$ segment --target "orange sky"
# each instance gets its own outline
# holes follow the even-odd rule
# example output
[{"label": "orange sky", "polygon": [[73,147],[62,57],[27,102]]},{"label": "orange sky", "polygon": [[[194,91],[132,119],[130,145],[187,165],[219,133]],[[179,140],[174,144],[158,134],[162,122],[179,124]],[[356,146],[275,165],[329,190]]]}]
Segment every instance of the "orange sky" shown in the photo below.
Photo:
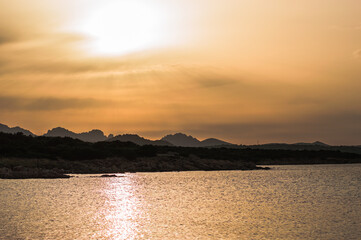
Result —
[{"label": "orange sky", "polygon": [[12,126],[19,125],[41,135],[48,129],[61,126],[77,132],[101,129],[108,134],[136,133],[154,139],[169,133],[182,132],[201,138],[215,137],[241,144],[276,142],[322,141],[332,144],[361,144],[361,2],[357,0],[293,0],[273,0],[269,1],[249,0],[166,0],[109,0],[105,1],[85,0],[55,0],[51,1],[37,0],[0,0],[0,123]]}]

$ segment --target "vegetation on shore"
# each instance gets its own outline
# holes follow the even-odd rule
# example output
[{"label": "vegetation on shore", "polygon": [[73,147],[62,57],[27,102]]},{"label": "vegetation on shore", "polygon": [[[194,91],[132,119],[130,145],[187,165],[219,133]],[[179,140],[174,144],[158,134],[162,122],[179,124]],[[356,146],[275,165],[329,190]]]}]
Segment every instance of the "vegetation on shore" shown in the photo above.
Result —
[{"label": "vegetation on shore", "polygon": [[15,176],[18,168],[25,168],[24,173],[34,171],[29,169],[51,170],[55,173],[97,173],[132,172],[179,171],[202,170],[246,170],[259,169],[256,165],[277,164],[310,164],[333,163],[361,163],[361,155],[336,151],[305,151],[283,150],[245,149],[215,148],[202,148],[146,145],[140,146],[130,142],[122,142],[118,141],[90,143],[70,138],[50,137],[34,137],[21,134],[12,134],[0,133],[0,162],[1,174],[11,171]]}]

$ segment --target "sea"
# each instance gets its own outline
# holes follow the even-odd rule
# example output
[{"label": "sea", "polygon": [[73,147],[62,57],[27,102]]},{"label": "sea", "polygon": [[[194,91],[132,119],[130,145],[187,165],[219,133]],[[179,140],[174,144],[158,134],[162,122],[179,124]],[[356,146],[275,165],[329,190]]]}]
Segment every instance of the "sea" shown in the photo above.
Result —
[{"label": "sea", "polygon": [[343,165],[298,165],[270,166],[272,170],[236,171],[208,171],[148,173],[119,173],[117,178],[102,178],[98,175],[74,175],[69,179],[35,179],[13,180],[0,179],[0,239],[151,239],[336,239],[361,239],[361,164]]}]

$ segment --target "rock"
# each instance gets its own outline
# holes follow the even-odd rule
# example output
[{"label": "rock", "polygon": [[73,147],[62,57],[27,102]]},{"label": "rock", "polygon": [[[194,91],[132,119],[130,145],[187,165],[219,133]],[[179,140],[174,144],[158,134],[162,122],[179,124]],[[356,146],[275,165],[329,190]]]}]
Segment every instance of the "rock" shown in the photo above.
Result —
[{"label": "rock", "polygon": [[120,177],[114,174],[104,174],[99,177],[105,178],[116,177]]}]

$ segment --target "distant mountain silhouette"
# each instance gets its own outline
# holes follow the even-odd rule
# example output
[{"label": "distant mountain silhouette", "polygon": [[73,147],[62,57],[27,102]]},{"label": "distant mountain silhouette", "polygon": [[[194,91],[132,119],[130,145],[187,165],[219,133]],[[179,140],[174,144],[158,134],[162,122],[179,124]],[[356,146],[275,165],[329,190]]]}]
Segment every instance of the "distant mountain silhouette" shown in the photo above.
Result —
[{"label": "distant mountain silhouette", "polygon": [[[329,150],[361,154],[361,146],[332,146],[319,141],[316,141],[311,143],[301,142],[292,144],[282,143],[271,143],[259,145],[237,145],[213,138],[209,138],[201,141],[192,136],[181,133],[172,134],[164,136],[161,140],[149,140],[135,134],[127,134],[114,136],[112,133],[107,138],[101,130],[92,130],[88,132],[76,133],[61,127],[57,127],[50,130],[42,136],[49,137],[68,137],[81,140],[87,142],[112,141],[132,142],[139,145],[173,146],[190,147],[197,147],[218,148],[222,147],[239,149],[244,149],[248,148],[253,149],[276,150],[297,150],[318,151],[322,150],[329,151]],[[22,133],[28,136],[37,136],[30,131],[19,127],[15,127],[11,128],[4,124],[0,124],[0,132],[13,134],[18,133]]]},{"label": "distant mountain silhouette", "polygon": [[35,134],[34,134],[28,130],[18,127],[19,126],[11,128],[6,125],[2,124],[0,124],[0,132],[15,134],[16,133],[23,133],[24,135],[31,136],[35,136]]},{"label": "distant mountain silhouette", "polygon": [[148,145],[165,146],[172,146],[172,144],[166,141],[162,140],[155,140],[155,141],[143,138],[138,135],[134,134],[126,134],[122,135],[118,135],[107,140],[110,141],[115,141],[128,142],[132,142],[139,145]]},{"label": "distant mountain silhouette", "polygon": [[90,132],[76,133],[73,132],[61,127],[57,127],[50,130],[45,134],[42,136],[51,137],[68,137],[81,140],[87,142],[94,142],[103,141],[107,140],[107,138],[101,130],[91,130]]},{"label": "distant mountain silhouette", "polygon": [[107,140],[107,138],[101,130],[95,129],[88,132],[80,133],[79,135],[79,139],[85,141],[92,142],[96,142],[103,141]]},{"label": "distant mountain silhouette", "polygon": [[324,143],[317,141],[318,142],[308,143],[296,143],[292,144],[282,143],[271,143],[259,145],[244,145],[243,147],[257,148],[264,149],[276,149],[295,150],[324,150],[328,149],[333,146],[328,145]]},{"label": "distant mountain silhouette", "polygon": [[298,143],[293,144],[295,145],[308,145],[323,146],[329,146],[329,145],[319,141],[315,141],[317,142],[309,143],[303,143],[305,142]]},{"label": "distant mountain silhouette", "polygon": [[[339,151],[343,152],[361,154],[361,147],[359,146],[334,146],[330,145],[318,141],[311,143],[297,143],[293,144],[279,143],[272,143],[260,145],[239,145],[234,148],[244,148],[242,149],[248,148],[252,149],[273,150],[290,150],[294,151],[295,150],[302,151],[306,150],[307,151],[330,151],[328,150],[335,151]],[[229,147],[233,148],[233,145]]]},{"label": "distant mountain silhouette", "polygon": [[209,139],[204,139],[206,140],[201,141],[200,146],[203,147],[207,147],[224,146],[237,146],[237,145],[226,142],[215,138],[207,138]]},{"label": "distant mountain silhouette", "polygon": [[164,137],[160,140],[166,141],[176,146],[189,147],[196,147],[200,146],[200,141],[197,139],[189,135],[188,137],[186,134],[181,133],[177,133],[172,135],[171,134]]},{"label": "distant mountain silhouette", "polygon": [[74,138],[78,135],[77,134],[64,128],[60,127],[57,127],[50,130],[45,134],[42,136],[51,137],[69,137]]},{"label": "distant mountain silhouette", "polygon": [[186,134],[181,133],[177,133],[172,135],[171,134],[164,137],[161,140],[169,142],[174,145],[176,146],[189,147],[210,147],[221,146],[226,145],[224,146],[232,145],[230,143],[213,138],[209,138],[202,141],[200,141],[196,138],[192,137],[191,135],[187,136]]}]

